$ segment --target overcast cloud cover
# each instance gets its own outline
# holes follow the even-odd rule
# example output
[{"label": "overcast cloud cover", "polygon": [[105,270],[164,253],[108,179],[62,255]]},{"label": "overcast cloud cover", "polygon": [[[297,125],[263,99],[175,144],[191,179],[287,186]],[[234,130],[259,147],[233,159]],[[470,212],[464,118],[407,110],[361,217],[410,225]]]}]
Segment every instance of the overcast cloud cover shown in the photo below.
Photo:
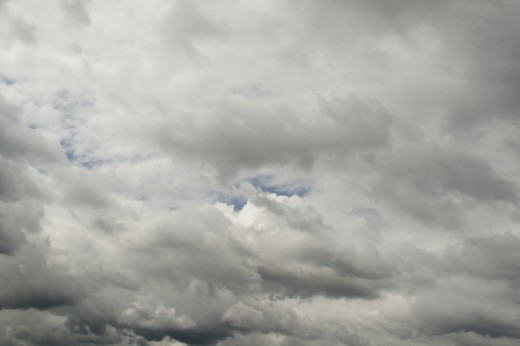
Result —
[{"label": "overcast cloud cover", "polygon": [[80,0],[0,0],[0,345],[204,345],[227,346],[258,345],[297,346],[511,346],[520,344],[520,1],[514,0],[158,0],[126,1]]}]

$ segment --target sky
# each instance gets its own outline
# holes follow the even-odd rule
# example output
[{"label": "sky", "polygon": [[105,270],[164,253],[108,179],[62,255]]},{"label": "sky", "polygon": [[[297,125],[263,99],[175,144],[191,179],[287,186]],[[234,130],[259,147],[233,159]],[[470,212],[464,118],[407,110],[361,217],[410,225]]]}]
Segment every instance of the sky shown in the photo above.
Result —
[{"label": "sky", "polygon": [[8,346],[125,345],[156,346],[212,345],[217,346],[511,346],[520,344],[520,20],[520,0],[130,0],[0,0],[0,344]]}]

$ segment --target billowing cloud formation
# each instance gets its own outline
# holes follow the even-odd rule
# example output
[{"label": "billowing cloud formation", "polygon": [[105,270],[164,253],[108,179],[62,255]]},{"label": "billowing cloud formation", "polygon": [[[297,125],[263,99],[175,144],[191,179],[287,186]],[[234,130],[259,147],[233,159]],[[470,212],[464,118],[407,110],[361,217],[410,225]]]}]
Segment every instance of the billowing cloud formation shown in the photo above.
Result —
[{"label": "billowing cloud formation", "polygon": [[512,0],[467,0],[225,1],[49,1],[0,1],[0,344],[5,345],[316,345],[493,346],[518,345],[520,338],[520,274],[519,189],[520,151],[519,112],[520,4]]}]

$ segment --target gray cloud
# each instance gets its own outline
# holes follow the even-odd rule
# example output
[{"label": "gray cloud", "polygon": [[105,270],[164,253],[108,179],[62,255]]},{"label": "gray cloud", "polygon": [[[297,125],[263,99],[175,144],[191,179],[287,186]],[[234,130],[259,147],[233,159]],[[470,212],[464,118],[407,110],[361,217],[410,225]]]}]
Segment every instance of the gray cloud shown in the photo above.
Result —
[{"label": "gray cloud", "polygon": [[55,1],[41,7],[36,0],[0,1],[0,49],[0,341],[3,345],[270,345],[511,346],[520,340],[519,287],[518,138],[518,4],[512,0],[374,1],[278,1],[274,2],[224,1],[198,2],[154,0],[150,2]]},{"label": "gray cloud", "polygon": [[369,151],[385,145],[389,139],[389,123],[387,111],[374,101],[352,97],[347,99],[319,100],[319,110],[314,119],[300,120],[294,110],[281,106],[273,108],[255,108],[239,102],[222,105],[216,104],[218,111],[213,110],[202,123],[198,123],[196,114],[185,116],[181,125],[176,128],[160,126],[157,130],[156,140],[168,152],[181,157],[202,160],[211,164],[226,178],[242,168],[257,168],[267,165],[294,165],[310,169],[319,158],[326,157],[333,160],[342,158],[350,152],[359,151]]},{"label": "gray cloud", "polygon": [[45,259],[38,249],[27,247],[20,253],[13,257],[1,257],[1,266],[0,277],[2,277],[2,292],[0,295],[0,307],[4,309],[23,309],[34,308],[43,310],[55,307],[74,304],[82,294],[83,289],[73,278],[57,273],[52,270],[45,265]]},{"label": "gray cloud", "polygon": [[87,12],[86,7],[87,1],[83,0],[79,1],[70,1],[64,0],[66,1],[62,1],[62,5],[64,12],[72,18],[73,18],[75,22],[81,25],[87,25],[91,23],[90,18]]},{"label": "gray cloud", "polygon": [[448,248],[446,259],[450,264],[455,272],[471,275],[491,280],[502,280],[512,285],[516,288],[520,283],[517,276],[518,270],[518,250],[520,247],[520,238],[516,235],[509,233],[476,238],[469,238],[455,248]]},{"label": "gray cloud", "polygon": [[476,157],[468,153],[457,153],[457,149],[446,150],[439,148],[430,148],[426,150],[404,151],[398,156],[385,160],[388,171],[373,188],[373,194],[377,197],[390,201],[393,206],[397,207],[424,222],[458,228],[464,223],[465,213],[475,203],[482,203],[491,204],[499,202],[517,205],[517,186],[515,182],[509,181],[499,176],[485,159]]},{"label": "gray cloud", "polygon": [[34,162],[47,162],[58,161],[59,157],[56,152],[52,150],[52,146],[47,143],[37,134],[25,127],[21,120],[21,109],[18,107],[8,102],[2,97],[0,99],[0,132],[0,143],[2,147],[2,155],[4,159],[25,160],[30,160]]},{"label": "gray cloud", "polygon": [[280,269],[276,269],[261,267],[258,268],[258,272],[262,279],[267,283],[280,284],[287,296],[296,296],[309,297],[314,295],[321,294],[333,297],[375,298],[377,295],[374,289],[360,280],[350,280],[338,277],[333,273],[328,273],[325,269],[317,270],[317,268],[307,268],[299,266]]},{"label": "gray cloud", "polygon": [[12,255],[25,243],[26,235],[37,232],[41,229],[39,222],[43,215],[42,205],[47,198],[45,192],[38,185],[27,166],[27,162],[38,164],[58,161],[58,156],[51,146],[46,143],[41,136],[24,127],[21,121],[21,110],[0,96],[0,211],[2,217],[0,221],[0,254]]}]

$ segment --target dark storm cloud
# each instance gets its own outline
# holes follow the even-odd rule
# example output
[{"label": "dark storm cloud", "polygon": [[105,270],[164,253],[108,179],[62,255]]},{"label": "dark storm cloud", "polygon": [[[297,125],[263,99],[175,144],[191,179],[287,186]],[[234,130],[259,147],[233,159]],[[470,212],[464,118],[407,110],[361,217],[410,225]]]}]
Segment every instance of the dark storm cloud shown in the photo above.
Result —
[{"label": "dark storm cloud", "polygon": [[447,335],[441,338],[458,346],[512,346],[517,345],[518,341],[517,339],[505,338],[494,338],[494,339],[471,332],[461,332]]},{"label": "dark storm cloud", "polygon": [[434,332],[436,334],[449,334],[457,332],[472,332],[484,336],[488,336],[492,338],[513,338],[517,339],[520,338],[520,329],[518,324],[510,323],[507,321],[499,321],[483,318],[479,316],[468,315],[463,317],[465,321],[452,320],[444,321],[438,325]]},{"label": "dark storm cloud", "polygon": [[377,297],[376,290],[368,283],[362,281],[343,278],[338,276],[323,269],[313,268],[308,268],[301,266],[285,268],[268,268],[261,266],[257,270],[262,279],[266,282],[266,287],[269,288],[270,284],[279,285],[283,294],[287,294],[290,297],[298,296],[303,297],[310,297],[314,295],[324,295],[330,297],[336,297],[359,298],[372,299]]},{"label": "dark storm cloud", "polygon": [[188,344],[189,345],[213,345],[220,340],[230,337],[233,331],[223,326],[219,326],[206,329],[201,328],[200,330],[195,329],[189,330],[180,330],[173,328],[168,329],[134,328],[132,329],[138,334],[150,341],[161,341],[166,337],[170,337],[174,339]]},{"label": "dark storm cloud", "polygon": [[19,247],[19,246],[25,242],[25,238],[24,238],[22,233],[17,230],[13,230],[15,231],[3,229],[3,225],[0,231],[0,238],[1,244],[0,249],[0,253],[8,255],[12,255]]},{"label": "dark storm cloud", "polygon": [[4,256],[0,258],[0,309],[25,309],[34,308],[43,310],[55,307],[74,304],[83,293],[82,286],[72,278],[54,271],[46,265],[44,256],[39,249],[28,245],[21,251],[14,256],[8,257]]},{"label": "dark storm cloud", "polygon": [[[466,332],[472,332],[479,335],[492,338],[505,338],[520,339],[520,322],[513,306],[502,305],[499,297],[487,296],[484,293],[481,297],[491,301],[472,303],[470,299],[463,297],[464,292],[451,291],[447,300],[442,301],[442,294],[430,296],[431,300],[427,300],[426,296],[422,297],[417,303],[414,309],[415,322],[422,332],[432,335],[442,335]],[[468,289],[467,294],[473,295],[475,290]],[[453,300],[454,295],[461,295],[458,301]]]}]

